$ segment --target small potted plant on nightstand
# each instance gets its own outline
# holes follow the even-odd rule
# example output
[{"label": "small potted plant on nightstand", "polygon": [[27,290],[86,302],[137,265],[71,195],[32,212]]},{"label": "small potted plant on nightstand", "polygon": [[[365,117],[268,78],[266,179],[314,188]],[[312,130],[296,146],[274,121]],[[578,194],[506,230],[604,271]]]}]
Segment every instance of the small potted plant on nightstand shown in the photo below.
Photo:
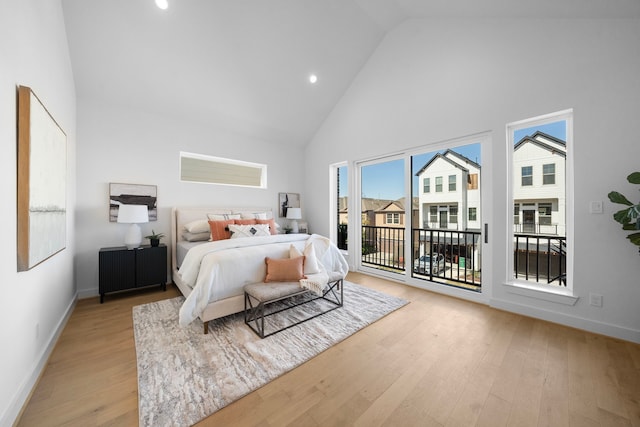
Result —
[{"label": "small potted plant on nightstand", "polygon": [[164,233],[156,233],[152,228],[152,234],[144,237],[148,239],[149,239],[152,247],[156,247],[159,246],[160,239],[164,237]]}]

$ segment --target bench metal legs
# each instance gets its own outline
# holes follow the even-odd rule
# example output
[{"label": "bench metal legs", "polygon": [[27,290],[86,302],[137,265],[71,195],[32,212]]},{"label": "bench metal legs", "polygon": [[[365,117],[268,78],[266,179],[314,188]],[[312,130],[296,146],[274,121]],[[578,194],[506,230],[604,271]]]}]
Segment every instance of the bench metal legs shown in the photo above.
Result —
[{"label": "bench metal legs", "polygon": [[[261,301],[250,295],[246,291],[244,294],[244,312],[245,322],[260,338],[264,338],[292,327],[329,312],[343,306],[343,280],[341,279],[334,282],[329,283],[328,288],[323,291],[323,294],[269,313],[265,313],[265,308],[267,304],[290,298],[298,295],[311,293],[307,289],[279,298],[265,301]],[[322,299],[331,303],[329,308],[304,319],[285,326],[279,329],[265,334],[265,319],[273,315],[320,299]]]}]

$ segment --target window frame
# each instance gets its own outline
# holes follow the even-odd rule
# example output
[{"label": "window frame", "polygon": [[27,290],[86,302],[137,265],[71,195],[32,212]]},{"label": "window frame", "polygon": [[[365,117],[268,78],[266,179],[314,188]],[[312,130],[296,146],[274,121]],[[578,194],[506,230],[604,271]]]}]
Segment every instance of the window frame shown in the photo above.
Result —
[{"label": "window frame", "polygon": [[[573,108],[507,124],[505,128],[506,132],[507,166],[507,227],[504,257],[507,261],[503,285],[507,287],[508,292],[546,301],[567,305],[573,305],[578,301],[578,296],[574,295],[574,272],[575,236],[574,175],[574,157]],[[516,130],[535,127],[560,121],[564,121],[566,125],[565,185],[566,259],[566,287],[561,287],[535,283],[517,279],[513,277],[514,265],[514,193],[514,186],[518,185],[514,180],[514,134]]]}]

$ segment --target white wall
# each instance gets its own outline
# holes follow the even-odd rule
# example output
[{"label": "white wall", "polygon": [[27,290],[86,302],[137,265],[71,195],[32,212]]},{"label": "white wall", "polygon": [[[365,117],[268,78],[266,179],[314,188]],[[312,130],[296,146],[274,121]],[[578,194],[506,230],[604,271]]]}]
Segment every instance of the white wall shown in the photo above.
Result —
[{"label": "white wall", "polygon": [[[0,425],[12,425],[46,361],[57,332],[75,301],[73,266],[74,254],[75,191],[76,115],[75,92],[60,1],[26,0],[3,0],[0,15],[0,124],[0,142],[3,150],[0,159],[0,173],[3,183],[0,187],[0,199],[5,203],[0,224],[0,235],[4,236],[0,248],[0,270],[3,274],[0,284],[0,341],[2,347],[0,354]],[[30,86],[67,135],[67,226],[66,249],[26,272],[17,273],[16,241],[16,89],[18,85]]]},{"label": "white wall", "polygon": [[[621,229],[610,217],[619,208],[607,201],[606,194],[615,188],[631,197],[638,198],[637,189],[626,183],[626,174],[639,169],[640,99],[640,24],[637,20],[540,20],[443,21],[415,20],[406,22],[386,37],[306,149],[307,194],[313,189],[315,197],[310,200],[311,221],[319,232],[328,234],[329,164],[347,160],[351,161],[485,131],[491,131],[492,145],[483,155],[483,188],[492,188],[483,209],[483,221],[490,224],[489,244],[483,249],[491,268],[483,271],[485,301],[502,308],[640,342],[640,283],[640,259],[637,248],[627,242]],[[574,108],[575,173],[575,260],[574,291],[580,298],[573,307],[510,293],[504,285],[508,273],[505,267],[508,213],[505,124],[511,122],[567,109]],[[588,205],[591,200],[605,201],[605,213],[601,215],[588,214]],[[604,307],[595,308],[588,305],[589,292],[603,295]]]},{"label": "white wall", "polygon": [[[250,138],[182,118],[164,117],[130,109],[126,106],[112,106],[78,99],[78,184],[77,188],[78,206],[76,229],[78,238],[76,270],[80,297],[98,295],[98,252],[101,247],[122,246],[127,226],[108,221],[109,183],[131,183],[157,186],[158,202],[158,221],[141,225],[143,237],[153,230],[168,235],[162,242],[169,245],[171,208],[176,205],[189,206],[213,205],[222,207],[271,206],[277,221],[284,224],[278,217],[278,192],[290,192],[301,193],[303,189],[303,149],[297,146],[279,145]],[[267,189],[260,189],[179,182],[179,151],[184,151],[252,162],[267,164]],[[306,199],[302,197],[301,202],[304,216]]]}]

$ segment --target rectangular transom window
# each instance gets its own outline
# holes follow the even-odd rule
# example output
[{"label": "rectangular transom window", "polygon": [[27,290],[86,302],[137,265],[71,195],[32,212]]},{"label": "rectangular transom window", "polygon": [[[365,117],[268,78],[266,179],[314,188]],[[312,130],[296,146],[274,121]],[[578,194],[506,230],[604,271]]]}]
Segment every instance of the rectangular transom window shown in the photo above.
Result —
[{"label": "rectangular transom window", "polygon": [[185,152],[180,152],[180,177],[181,181],[201,183],[262,188],[267,188],[267,166],[263,164],[254,163]]}]

